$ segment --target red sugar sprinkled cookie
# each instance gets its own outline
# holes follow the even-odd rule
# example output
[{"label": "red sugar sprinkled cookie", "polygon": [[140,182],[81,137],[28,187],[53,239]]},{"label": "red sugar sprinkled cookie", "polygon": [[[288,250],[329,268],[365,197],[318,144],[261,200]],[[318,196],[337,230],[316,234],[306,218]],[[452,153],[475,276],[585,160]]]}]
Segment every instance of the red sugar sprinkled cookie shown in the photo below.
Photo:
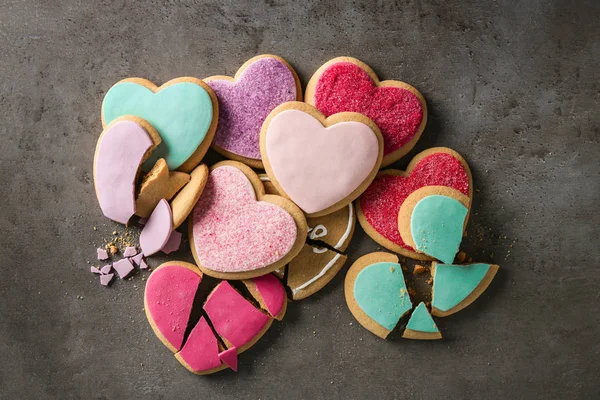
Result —
[{"label": "red sugar sprinkled cookie", "polygon": [[349,57],[339,57],[331,60],[320,67],[310,79],[305,92],[305,101],[315,107],[327,116],[342,112],[357,112],[365,115],[375,122],[381,131],[384,139],[384,155],[382,168],[396,161],[406,154],[414,147],[425,127],[427,119],[427,108],[425,100],[419,91],[410,85],[403,82],[391,80],[381,81],[370,67],[359,60]]},{"label": "red sugar sprinkled cookie", "polygon": [[453,150],[446,148],[431,148],[420,153],[413,158],[405,171],[397,170],[387,170],[381,171],[372,183],[357,201],[357,214],[360,224],[368,235],[381,245],[392,251],[417,260],[430,260],[431,258],[416,252],[403,241],[398,230],[398,213],[402,204],[410,194],[416,190],[425,186],[445,186],[455,189],[472,199],[472,177],[468,165],[462,156]]}]

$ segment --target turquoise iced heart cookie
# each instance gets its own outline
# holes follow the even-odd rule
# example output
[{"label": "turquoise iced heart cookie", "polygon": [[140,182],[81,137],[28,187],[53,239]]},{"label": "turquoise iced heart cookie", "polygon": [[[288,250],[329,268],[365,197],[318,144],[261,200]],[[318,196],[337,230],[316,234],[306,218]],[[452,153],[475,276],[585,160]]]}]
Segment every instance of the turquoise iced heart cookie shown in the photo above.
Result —
[{"label": "turquoise iced heart cookie", "polygon": [[134,115],[145,119],[156,129],[162,138],[162,142],[146,161],[143,166],[143,170],[149,170],[159,158],[164,158],[170,170],[179,169],[188,173],[199,163],[206,152],[214,136],[218,119],[218,104],[213,91],[201,80],[194,78],[180,78],[174,79],[159,87],[147,80],[139,78],[129,78],[116,83],[106,94],[102,106],[102,119],[105,126],[118,117],[125,115]]}]

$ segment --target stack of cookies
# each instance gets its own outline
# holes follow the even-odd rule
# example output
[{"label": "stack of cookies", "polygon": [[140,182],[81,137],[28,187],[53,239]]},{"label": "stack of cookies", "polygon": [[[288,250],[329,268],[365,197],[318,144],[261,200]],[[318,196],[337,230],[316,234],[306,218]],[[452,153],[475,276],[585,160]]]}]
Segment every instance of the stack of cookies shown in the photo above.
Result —
[{"label": "stack of cookies", "polygon": [[[296,71],[283,59],[273,55],[261,55],[248,60],[233,77],[177,78],[159,87],[144,79],[129,78],[115,84],[106,94],[102,106],[103,131],[98,141],[94,161],[94,186],[103,215],[125,225],[136,216],[145,220],[139,242],[143,256],[150,256],[166,248],[172,249],[173,238],[181,239],[177,228],[187,219],[189,242],[195,264],[172,260],[153,270],[145,289],[145,311],[156,334],[186,368],[201,375],[227,368],[237,369],[237,355],[254,344],[266,331],[274,319],[284,318],[288,296],[297,301],[320,291],[342,268],[357,219],[367,234],[393,253],[372,253],[357,259],[346,276],[345,290],[348,306],[360,324],[384,339],[404,315],[411,314],[403,336],[414,339],[442,338],[431,316],[447,316],[467,306],[489,285],[498,267],[490,264],[453,265],[469,215],[473,189],[469,166],[459,154],[448,148],[433,148],[416,155],[406,171],[380,169],[402,158],[414,147],[425,127],[428,113],[424,97],[413,87],[397,80],[380,81],[372,69],[360,61],[349,57],[334,58],[316,71],[303,92]],[[432,262],[433,296],[431,304],[419,303],[414,309],[397,255]],[[228,160],[209,166],[201,163],[210,146]],[[221,280],[209,292],[202,294],[203,274]]]}]

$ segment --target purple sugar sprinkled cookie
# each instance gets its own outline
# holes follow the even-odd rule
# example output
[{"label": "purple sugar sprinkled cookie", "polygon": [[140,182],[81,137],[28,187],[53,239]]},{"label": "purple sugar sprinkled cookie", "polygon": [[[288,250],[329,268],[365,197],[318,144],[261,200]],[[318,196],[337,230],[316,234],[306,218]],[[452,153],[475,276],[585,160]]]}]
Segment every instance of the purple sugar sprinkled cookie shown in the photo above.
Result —
[{"label": "purple sugar sprinkled cookie", "polygon": [[255,167],[262,167],[259,142],[262,124],[270,112],[276,107],[282,103],[301,99],[297,77],[291,66],[279,57],[268,55],[255,57],[244,64],[238,71],[234,79],[224,76],[215,76],[206,79],[207,84],[214,90],[219,102],[219,120],[213,144],[217,150],[227,157],[248,163]]}]

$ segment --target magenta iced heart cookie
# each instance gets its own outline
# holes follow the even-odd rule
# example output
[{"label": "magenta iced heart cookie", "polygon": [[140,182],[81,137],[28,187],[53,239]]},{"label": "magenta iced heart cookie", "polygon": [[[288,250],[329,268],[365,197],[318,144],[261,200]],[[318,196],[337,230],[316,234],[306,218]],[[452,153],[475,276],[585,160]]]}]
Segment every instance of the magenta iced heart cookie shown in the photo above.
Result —
[{"label": "magenta iced heart cookie", "polygon": [[383,139],[376,125],[366,117],[357,113],[338,113],[327,118],[312,106],[299,102],[289,102],[277,107],[267,118],[261,130],[261,153],[266,171],[272,183],[281,194],[295,202],[310,218],[329,214],[344,207],[358,197],[368,186],[374,178],[381,164],[383,155]]},{"label": "magenta iced heart cookie", "polygon": [[[159,266],[150,276],[146,285],[144,298],[145,312],[152,328],[159,339],[174,353],[178,361],[190,371],[200,375],[210,374],[227,367],[237,370],[237,356],[258,341],[271,325],[275,318],[282,319],[288,305],[283,284],[271,274],[243,282],[251,289],[252,299],[246,298],[228,282],[224,281],[218,283],[201,305],[197,296],[203,275],[195,265],[179,261],[170,261]],[[203,310],[202,316],[197,322],[193,317],[201,306]]]},{"label": "magenta iced heart cookie", "polygon": [[285,60],[278,56],[266,54],[254,57],[242,65],[233,78],[228,76],[213,76],[203,80],[213,89],[218,99],[219,105],[219,120],[216,133],[212,145],[214,149],[225,157],[242,162],[255,168],[263,168],[259,143],[261,126],[268,115],[276,106],[289,101],[302,100],[302,93],[300,83],[295,71]]},{"label": "magenta iced heart cookie", "polygon": [[290,201],[280,196],[265,195],[264,187],[259,178],[250,168],[236,161],[226,161],[215,164],[211,169],[207,184],[190,217],[189,226],[190,245],[195,259],[200,269],[208,275],[223,279],[247,279],[267,274],[287,264],[301,249],[307,233],[307,223],[302,211]]}]

